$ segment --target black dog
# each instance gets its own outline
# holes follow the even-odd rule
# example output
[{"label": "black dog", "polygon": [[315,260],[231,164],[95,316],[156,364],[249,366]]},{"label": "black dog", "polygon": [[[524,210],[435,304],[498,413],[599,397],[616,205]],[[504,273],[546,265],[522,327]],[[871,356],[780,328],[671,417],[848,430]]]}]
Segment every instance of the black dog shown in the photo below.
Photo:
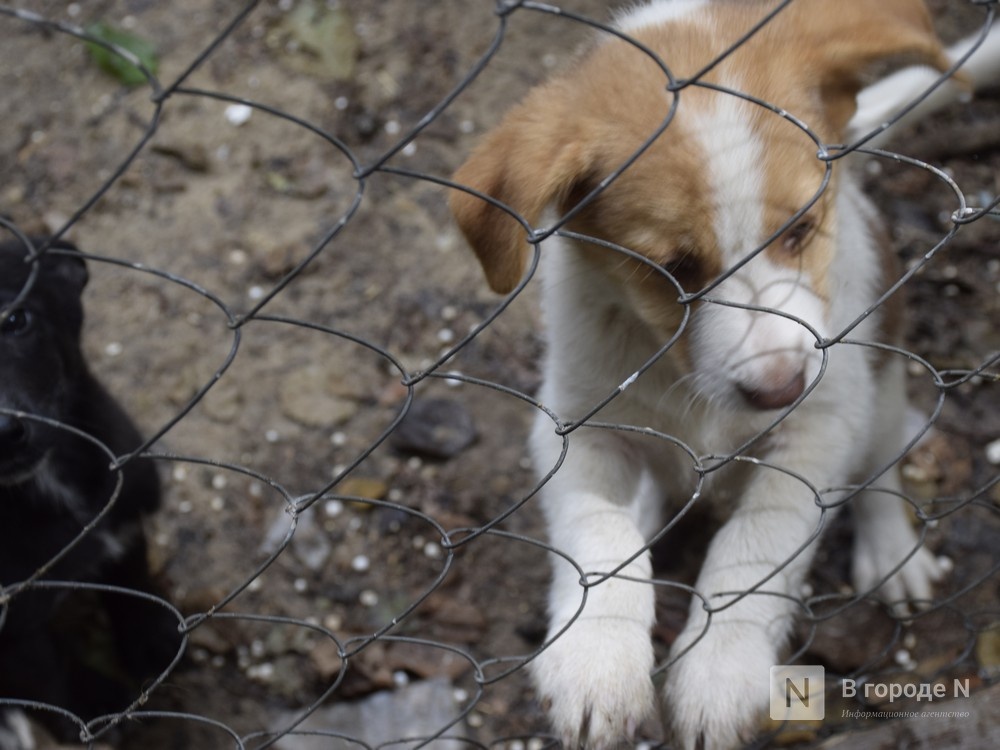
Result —
[{"label": "black dog", "polygon": [[[60,242],[33,264],[26,261],[29,250],[18,241],[0,243],[0,713],[6,699],[35,701],[60,707],[85,720],[124,709],[137,696],[136,685],[156,677],[171,662],[179,644],[177,620],[167,608],[155,602],[125,594],[44,585],[44,580],[107,584],[141,592],[152,592],[141,519],[160,504],[160,485],[155,467],[150,460],[130,460],[118,471],[111,469],[112,458],[137,449],[142,439],[128,416],[92,375],[80,350],[83,315],[80,295],[89,278],[84,260],[69,243]],[[42,585],[21,586],[72,542],[113,501],[106,514],[90,532],[39,577]],[[44,710],[34,715],[47,724],[63,724],[62,733],[79,734],[67,721],[52,721],[58,714]],[[95,641],[109,641],[94,623],[105,623],[111,638],[110,659],[103,658]],[[91,597],[100,615],[80,615],[79,600]],[[16,740],[0,738],[0,748],[17,746]]]}]

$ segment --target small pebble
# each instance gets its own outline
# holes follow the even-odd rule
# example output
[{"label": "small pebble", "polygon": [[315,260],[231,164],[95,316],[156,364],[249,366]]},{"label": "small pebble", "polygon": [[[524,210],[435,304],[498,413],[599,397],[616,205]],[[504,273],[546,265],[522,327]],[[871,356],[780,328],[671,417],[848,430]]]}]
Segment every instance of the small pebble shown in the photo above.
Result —
[{"label": "small pebble", "polygon": [[366,607],[373,607],[377,605],[379,601],[379,596],[375,591],[367,589],[360,593],[359,598],[360,604]]},{"label": "small pebble", "polygon": [[308,587],[308,582],[303,578],[298,578],[294,580],[293,586],[294,590],[299,593],[303,593],[307,591]]},{"label": "small pebble", "polygon": [[228,122],[235,126],[240,126],[246,123],[250,118],[253,111],[250,106],[243,104],[231,104],[225,108],[225,117]]},{"label": "small pebble", "polygon": [[985,450],[987,461],[993,465],[1000,465],[1000,438],[987,444]]},{"label": "small pebble", "polygon": [[351,563],[352,569],[357,572],[365,572],[369,570],[371,565],[370,560],[366,555],[359,555],[354,557]]}]

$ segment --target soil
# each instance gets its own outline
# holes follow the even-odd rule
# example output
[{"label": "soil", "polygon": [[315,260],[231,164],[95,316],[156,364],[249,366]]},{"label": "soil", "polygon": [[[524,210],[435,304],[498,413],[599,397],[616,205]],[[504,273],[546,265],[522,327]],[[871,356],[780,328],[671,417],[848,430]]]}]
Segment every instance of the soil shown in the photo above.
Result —
[{"label": "soil", "polygon": [[[152,564],[167,599],[194,625],[183,659],[142,709],[151,713],[114,741],[119,748],[234,747],[222,724],[240,737],[276,729],[279,717],[431,678],[445,678],[458,691],[454,716],[479,743],[544,735],[547,726],[524,669],[498,679],[542,643],[548,569],[525,444],[542,347],[534,283],[470,342],[451,352],[466,334],[501,310],[448,214],[445,188],[424,176],[446,179],[479,137],[537,81],[570,63],[594,32],[569,18],[522,7],[501,23],[490,0],[262,2],[213,48],[242,5],[218,0],[53,2],[13,2],[51,20],[81,26],[100,20],[154,44],[159,85],[129,88],[100,68],[81,41],[55,28],[0,14],[0,83],[5,113],[0,135],[0,211],[29,233],[62,231],[91,256],[85,346],[95,371],[141,425],[162,465],[165,505],[149,522]],[[895,676],[904,649],[920,675],[971,678],[978,687],[996,676],[997,665],[974,647],[995,618],[998,515],[997,469],[986,448],[1000,437],[1000,394],[994,369],[945,390],[934,437],[907,463],[912,492],[944,517],[927,526],[927,543],[955,566],[939,593],[945,605],[903,627],[867,601],[800,634],[802,652],[840,670]],[[907,285],[912,400],[930,414],[941,392],[930,373],[974,370],[1000,351],[1000,221],[990,215],[966,226]],[[1000,102],[994,90],[901,134],[892,148],[946,170],[974,206],[1000,193]],[[901,259],[912,266],[946,235],[957,200],[940,178],[919,167],[873,157],[865,179],[888,219]],[[817,595],[840,592],[848,579],[850,526],[838,519],[819,552],[812,588]],[[404,149],[393,148],[467,76],[503,27],[503,44],[480,76]],[[942,34],[951,40],[977,27],[982,11],[934,3]],[[698,555],[670,544],[657,554],[662,578],[690,582]],[[662,656],[683,621],[684,597],[663,594],[656,640]],[[607,19],[607,1],[565,0],[561,7],[592,18]],[[392,428],[413,400],[418,405],[402,433]],[[709,535],[694,525],[684,533],[698,547]],[[177,88],[173,84],[205,50],[207,54]],[[260,104],[247,117],[233,98]],[[796,736],[807,745],[823,738],[814,731]],[[309,24],[289,20],[310,10]],[[317,43],[308,28],[329,35]]]}]

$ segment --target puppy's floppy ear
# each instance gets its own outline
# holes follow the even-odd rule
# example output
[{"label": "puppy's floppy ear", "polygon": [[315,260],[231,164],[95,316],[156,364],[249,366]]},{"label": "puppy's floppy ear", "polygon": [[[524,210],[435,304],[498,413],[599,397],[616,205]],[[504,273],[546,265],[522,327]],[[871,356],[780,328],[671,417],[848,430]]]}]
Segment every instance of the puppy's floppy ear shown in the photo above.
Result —
[{"label": "puppy's floppy ear", "polygon": [[[581,113],[572,111],[572,100],[566,82],[556,81],[535,89],[523,103],[509,113],[497,127],[487,135],[453,177],[454,181],[491,197],[506,206],[529,226],[534,227],[547,207],[562,201],[589,166],[588,145],[579,135]],[[459,226],[481,263],[490,287],[498,293],[508,293],[516,287],[524,274],[530,249],[524,224],[510,213],[466,192],[455,190],[450,197],[450,206]]]},{"label": "puppy's floppy ear", "polygon": [[819,82],[820,92],[835,131],[840,134],[857,109],[856,95],[867,82],[865,78],[880,63],[895,61],[908,65],[918,64],[929,65],[943,72],[949,68],[951,63],[934,30],[929,13],[922,0],[853,0],[841,3],[828,0],[801,0],[790,5],[787,10],[791,15],[802,16],[797,27],[808,30],[802,48],[810,51],[804,71]]}]

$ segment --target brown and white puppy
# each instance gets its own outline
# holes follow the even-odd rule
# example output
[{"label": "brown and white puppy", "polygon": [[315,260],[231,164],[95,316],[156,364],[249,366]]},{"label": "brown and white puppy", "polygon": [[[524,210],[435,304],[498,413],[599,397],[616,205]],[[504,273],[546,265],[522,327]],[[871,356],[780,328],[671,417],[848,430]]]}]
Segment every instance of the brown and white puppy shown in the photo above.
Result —
[{"label": "brown and white puppy", "polygon": [[[820,530],[840,503],[851,502],[857,523],[853,576],[858,592],[877,590],[888,601],[927,599],[939,571],[908,522],[895,463],[905,448],[903,361],[877,345],[895,342],[897,318],[876,302],[895,278],[874,209],[831,144],[843,143],[865,75],[875,64],[894,59],[946,69],[949,61],[919,0],[797,0],[730,53],[725,52],[773,8],[774,1],[659,0],[621,14],[615,28],[638,44],[607,33],[571,71],[538,87],[487,136],[453,178],[473,191],[453,191],[452,209],[495,291],[509,294],[521,281],[538,238],[548,342],[540,400],[562,423],[539,414],[530,447],[540,476],[558,464],[565,430],[613,395],[589,422],[569,431],[566,458],[541,493],[555,560],[548,645],[532,663],[535,680],[556,729],[570,745],[604,748],[624,742],[654,709],[653,590],[648,545],[668,518],[701,495],[725,498],[728,518],[707,550],[685,628],[675,642],[662,699],[665,716],[681,748],[731,748],[748,739],[767,703],[769,668],[779,660]],[[550,217],[559,234],[533,230]]]}]

